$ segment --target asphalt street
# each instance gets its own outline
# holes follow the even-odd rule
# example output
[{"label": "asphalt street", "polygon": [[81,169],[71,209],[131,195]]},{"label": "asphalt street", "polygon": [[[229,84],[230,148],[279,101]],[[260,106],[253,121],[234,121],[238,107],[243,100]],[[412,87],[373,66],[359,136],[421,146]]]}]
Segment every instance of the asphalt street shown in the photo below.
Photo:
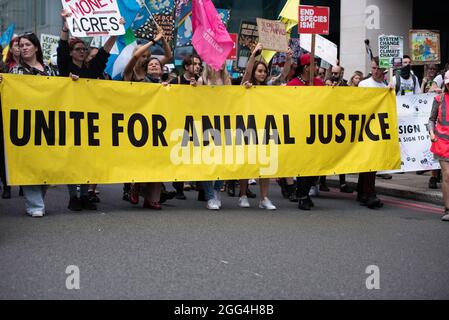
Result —
[{"label": "asphalt street", "polygon": [[[25,215],[23,198],[18,198],[18,188],[13,189],[13,200],[0,200],[0,299],[187,299],[222,300],[259,299],[264,300],[331,299],[449,299],[449,223],[440,222],[442,207],[428,204],[384,197],[385,208],[373,211],[360,206],[355,200],[355,195],[345,195],[334,190],[315,199],[316,208],[309,212],[299,211],[295,205],[282,198],[278,186],[272,183],[271,199],[278,207],[278,211],[270,212],[258,209],[256,199],[249,199],[253,207],[244,211],[237,206],[237,198],[230,198],[223,192],[223,209],[217,213],[206,210],[205,203],[196,201],[196,192],[187,192],[188,201],[172,200],[165,204],[161,212],[149,211],[121,200],[122,185],[99,186],[101,201],[98,211],[73,213],[67,209],[68,195],[66,186],[51,187],[47,195],[47,215],[43,218],[30,218]],[[66,289],[67,266],[78,266],[80,274],[80,290]],[[368,290],[366,284],[368,276],[367,267],[375,265],[379,271],[379,289]]]}]

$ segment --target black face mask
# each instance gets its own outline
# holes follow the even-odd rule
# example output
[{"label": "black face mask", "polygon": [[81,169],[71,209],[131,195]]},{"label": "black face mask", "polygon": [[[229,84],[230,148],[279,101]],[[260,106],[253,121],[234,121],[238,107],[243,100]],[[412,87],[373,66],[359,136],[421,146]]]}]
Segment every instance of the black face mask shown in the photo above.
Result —
[{"label": "black face mask", "polygon": [[339,82],[340,81],[340,77],[338,76],[332,76],[331,79],[332,82]]},{"label": "black face mask", "polygon": [[401,70],[401,74],[400,74],[402,78],[406,79],[410,78],[411,72],[411,65],[406,65],[408,66],[404,66]]}]

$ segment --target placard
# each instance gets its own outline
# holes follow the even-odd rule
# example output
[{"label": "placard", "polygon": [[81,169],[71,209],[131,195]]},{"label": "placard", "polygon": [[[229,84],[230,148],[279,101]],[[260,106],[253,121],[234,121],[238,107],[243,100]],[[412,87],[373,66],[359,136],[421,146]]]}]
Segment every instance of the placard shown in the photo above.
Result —
[{"label": "placard", "polygon": [[286,26],[284,23],[277,21],[257,18],[258,31],[259,37],[259,43],[261,43],[264,49],[279,52],[288,52],[288,36],[286,30]]},{"label": "placard", "polygon": [[330,26],[329,20],[330,14],[330,7],[325,7],[311,6],[299,5],[299,13],[298,34],[315,34],[328,35]]},{"label": "placard", "polygon": [[68,27],[72,35],[76,37],[91,37],[100,35],[105,36],[114,36],[126,34],[124,26],[120,23],[121,15],[118,7],[117,0],[110,0],[106,1],[98,0],[93,1],[81,0],[61,0],[63,8],[73,14],[67,18]]},{"label": "placard", "polygon": [[421,30],[410,30],[409,35],[410,45],[410,49],[412,60],[415,65],[436,64],[440,64],[441,62],[440,35],[439,31]]},{"label": "placard", "polygon": [[[338,46],[330,41],[319,35],[317,35],[316,40],[315,55],[324,60],[330,64],[334,66],[337,64],[338,54]],[[312,35],[308,34],[301,34],[300,37],[300,45],[305,51],[311,52],[311,47],[312,47],[311,43]]]},{"label": "placard", "polygon": [[380,68],[390,68],[394,67],[395,63],[395,59],[402,59],[404,52],[403,37],[392,35],[380,35],[378,39],[379,54]]}]

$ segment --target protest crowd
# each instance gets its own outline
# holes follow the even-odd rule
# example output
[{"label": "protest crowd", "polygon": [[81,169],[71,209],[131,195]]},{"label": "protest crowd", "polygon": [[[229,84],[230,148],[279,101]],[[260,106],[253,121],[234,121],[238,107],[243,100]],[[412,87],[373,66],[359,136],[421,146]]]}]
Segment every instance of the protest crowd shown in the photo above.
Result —
[{"label": "protest crowd", "polygon": [[[184,58],[180,75],[173,72],[164,67],[173,60],[173,53],[167,41],[162,28],[158,27],[157,32],[150,40],[139,45],[135,48],[122,74],[122,81],[158,84],[162,86],[182,85],[195,87],[202,86],[222,86],[241,85],[250,90],[258,86],[320,86],[374,88],[390,88],[399,96],[432,92],[437,93],[429,119],[429,131],[433,143],[432,150],[441,166],[441,171],[433,171],[429,183],[429,188],[437,188],[441,182],[445,205],[443,220],[449,222],[449,127],[443,124],[449,101],[449,66],[426,65],[424,78],[419,80],[412,70],[412,59],[403,55],[402,66],[397,68],[389,83],[387,70],[381,67],[378,57],[372,57],[370,74],[364,74],[361,70],[345,76],[343,66],[339,64],[326,68],[321,68],[310,53],[302,54],[296,61],[290,48],[287,53],[286,61],[280,74],[271,77],[271,65],[260,58],[264,46],[259,42],[251,52],[243,76],[232,80],[224,64],[218,69],[204,62],[204,56],[195,53]],[[34,33],[26,33],[12,37],[5,62],[0,65],[1,73],[53,77],[70,77],[74,82],[81,78],[112,81],[111,76],[106,73],[106,66],[117,37],[111,35],[100,49],[90,48],[81,38],[71,37],[67,20],[71,14],[64,9],[61,14],[64,21],[58,45],[56,64],[44,61],[40,41]],[[215,211],[222,209],[221,193],[238,198],[237,206],[247,208],[251,206],[249,199],[257,197],[249,188],[256,181],[246,180],[227,181],[127,183],[123,185],[123,200],[137,206],[143,199],[143,207],[152,210],[161,210],[161,203],[168,201],[182,201],[186,199],[186,191],[198,190],[198,201],[204,201],[207,209]],[[308,211],[316,205],[312,199],[322,192],[330,192],[325,177],[286,177],[276,179],[286,202],[296,203],[298,209]],[[339,190],[343,193],[357,192],[357,202],[370,209],[379,209],[383,207],[382,201],[377,197],[375,185],[377,179],[392,179],[392,174],[360,173],[356,191],[347,184],[345,175],[339,175]],[[79,185],[67,185],[67,197],[68,209],[72,211],[95,210],[101,205],[96,185],[83,184]],[[42,217],[45,213],[45,195],[49,186],[21,186],[20,191],[25,203],[26,213],[32,217]],[[259,207],[266,210],[276,210],[276,206],[269,198],[270,179],[259,179],[260,194]],[[7,186],[5,157],[2,148],[1,160],[2,199],[11,199],[11,186]],[[151,55],[151,47],[159,43],[165,51],[161,59]],[[309,79],[313,72],[313,84]],[[3,135],[3,123],[0,134]],[[1,74],[0,81],[5,81]]]}]

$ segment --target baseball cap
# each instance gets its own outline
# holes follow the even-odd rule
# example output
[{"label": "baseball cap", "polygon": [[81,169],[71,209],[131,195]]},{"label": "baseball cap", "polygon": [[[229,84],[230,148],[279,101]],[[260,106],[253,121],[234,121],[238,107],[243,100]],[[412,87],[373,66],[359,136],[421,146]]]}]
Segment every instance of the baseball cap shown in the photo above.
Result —
[{"label": "baseball cap", "polygon": [[449,71],[447,71],[444,76],[444,82],[445,84],[449,84]]},{"label": "baseball cap", "polygon": [[299,60],[299,65],[303,66],[308,65],[310,65],[311,61],[311,55],[309,54],[305,54],[301,56]]}]

